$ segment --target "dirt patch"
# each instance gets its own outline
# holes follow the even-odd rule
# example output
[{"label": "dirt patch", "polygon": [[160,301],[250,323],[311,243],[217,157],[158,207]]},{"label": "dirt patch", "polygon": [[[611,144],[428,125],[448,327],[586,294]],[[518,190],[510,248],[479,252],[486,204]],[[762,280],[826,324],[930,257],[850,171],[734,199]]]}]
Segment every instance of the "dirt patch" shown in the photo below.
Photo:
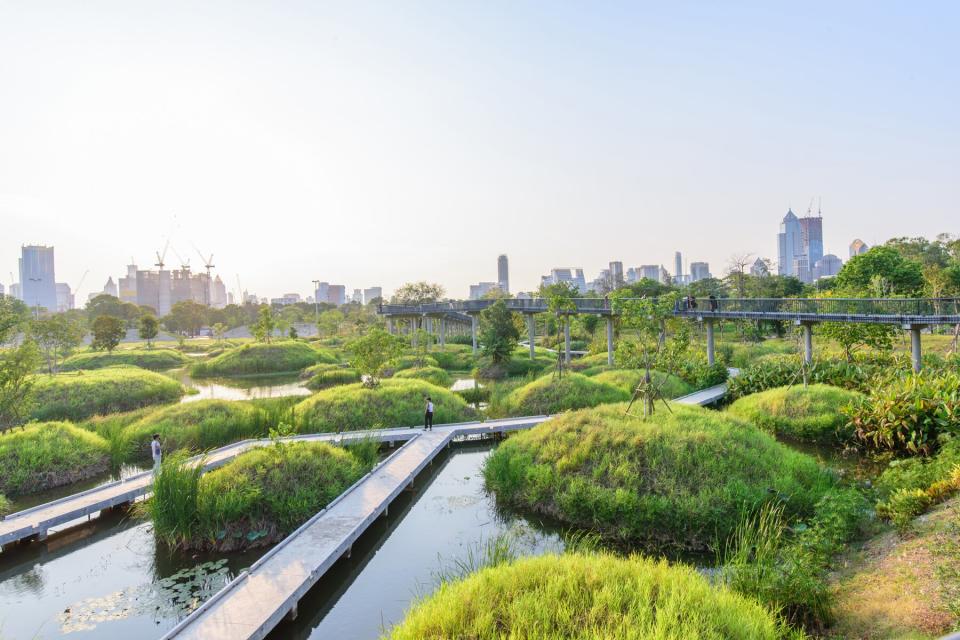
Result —
[{"label": "dirt patch", "polygon": [[954,498],[915,520],[913,530],[903,538],[894,532],[882,533],[846,555],[839,564],[840,568],[830,579],[836,602],[836,621],[827,635],[832,638],[875,640],[936,637],[951,631],[959,623],[957,595],[960,581],[960,498]]}]

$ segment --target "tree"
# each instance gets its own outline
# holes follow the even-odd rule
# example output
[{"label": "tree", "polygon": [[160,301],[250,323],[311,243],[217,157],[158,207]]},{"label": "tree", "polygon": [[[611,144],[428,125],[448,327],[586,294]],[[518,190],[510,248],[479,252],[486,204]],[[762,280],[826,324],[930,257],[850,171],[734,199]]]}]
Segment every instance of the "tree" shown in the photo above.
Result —
[{"label": "tree", "polygon": [[728,269],[726,278],[729,282],[731,286],[737,293],[737,297],[742,298],[747,297],[746,285],[746,281],[749,276],[746,271],[748,266],[752,264],[752,254],[735,254],[729,259]]},{"label": "tree", "polygon": [[338,334],[342,323],[344,319],[344,315],[339,309],[330,309],[320,314],[317,320],[317,327],[319,335],[323,337],[330,337]]},{"label": "tree", "polygon": [[[570,314],[576,311],[575,299],[579,296],[579,289],[570,282],[558,282],[550,285],[541,285],[538,295],[546,300],[548,311],[555,315],[559,343],[559,332],[569,326]],[[565,364],[562,350],[557,348],[557,377],[562,378],[563,371]]]},{"label": "tree", "polygon": [[252,328],[252,332],[255,338],[259,342],[264,342],[268,343],[271,341],[275,327],[273,313],[270,307],[263,304],[260,308],[258,318]]},{"label": "tree", "polygon": [[158,335],[159,327],[159,323],[155,316],[151,315],[143,315],[140,319],[138,329],[138,333],[139,337],[147,342],[148,348],[152,348],[152,340]]},{"label": "tree", "polygon": [[92,329],[93,339],[91,345],[92,350],[105,350],[110,352],[119,345],[120,341],[126,334],[124,323],[119,319],[115,317],[107,315],[103,315],[96,318],[92,325]]},{"label": "tree", "polygon": [[85,331],[79,321],[71,319],[65,314],[60,313],[33,322],[31,333],[47,364],[48,373],[52,374],[57,371],[59,362],[66,357],[81,344]]},{"label": "tree", "polygon": [[897,328],[891,325],[858,323],[824,322],[817,326],[817,331],[825,337],[836,341],[843,349],[847,361],[852,363],[855,352],[865,346],[884,351],[890,351],[893,347],[894,339],[897,333]]},{"label": "tree", "polygon": [[23,303],[11,298],[0,298],[0,346],[5,345],[20,333],[24,335],[17,345],[0,348],[0,431],[19,425],[28,419],[32,408],[32,391],[35,378],[33,374],[40,361],[39,351],[28,331],[29,311]]},{"label": "tree", "polygon": [[434,339],[433,335],[421,327],[412,332],[410,337],[412,349],[416,358],[416,364],[418,368],[424,367],[426,363],[426,358],[433,343]]},{"label": "tree", "polygon": [[218,343],[222,343],[224,337],[228,327],[224,324],[219,322],[212,325],[212,332]]},{"label": "tree", "polygon": [[131,326],[143,313],[140,307],[134,304],[120,301],[117,297],[106,294],[101,294],[96,296],[86,304],[86,310],[88,319],[91,323],[98,317],[102,315],[107,315],[123,320],[127,326]]},{"label": "tree", "polygon": [[852,257],[841,269],[836,278],[837,287],[852,294],[892,295],[916,295],[922,290],[924,283],[922,265],[918,262],[906,258],[894,248],[886,246],[872,247],[867,253]]},{"label": "tree", "polygon": [[390,362],[398,358],[403,354],[405,347],[403,339],[398,336],[394,336],[379,328],[374,328],[367,335],[353,340],[347,344],[346,348],[351,366],[359,372],[363,378],[365,386],[372,388],[378,385],[384,369]]},{"label": "tree", "polygon": [[481,337],[483,344],[483,354],[491,358],[493,363],[500,364],[509,361],[517,346],[520,334],[514,321],[513,315],[507,307],[503,299],[499,299],[493,304],[482,311],[480,315],[481,331]]},{"label": "tree", "polygon": [[443,298],[445,291],[442,285],[434,283],[428,283],[424,281],[407,283],[396,290],[391,300],[393,304],[415,305],[429,303],[438,301]]},{"label": "tree", "polygon": [[207,307],[191,300],[186,300],[175,303],[172,307],[170,313],[162,319],[165,326],[169,331],[194,336],[198,335],[201,329],[207,322]]}]

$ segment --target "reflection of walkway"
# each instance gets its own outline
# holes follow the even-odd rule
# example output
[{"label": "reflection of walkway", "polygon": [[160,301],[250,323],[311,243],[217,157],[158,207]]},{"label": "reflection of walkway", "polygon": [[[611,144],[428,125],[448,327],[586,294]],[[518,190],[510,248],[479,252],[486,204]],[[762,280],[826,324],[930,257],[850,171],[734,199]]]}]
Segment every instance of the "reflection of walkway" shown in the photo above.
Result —
[{"label": "reflection of walkway", "polygon": [[457,437],[499,433],[530,428],[548,419],[540,416],[447,426],[426,432],[417,431],[405,445],[261,558],[222,590],[169,632],[164,638],[195,638],[203,640],[261,638],[289,614],[295,615],[298,602],[342,556],[350,553],[352,545],[377,518],[388,510],[391,503],[403,490],[411,486],[414,478]]}]

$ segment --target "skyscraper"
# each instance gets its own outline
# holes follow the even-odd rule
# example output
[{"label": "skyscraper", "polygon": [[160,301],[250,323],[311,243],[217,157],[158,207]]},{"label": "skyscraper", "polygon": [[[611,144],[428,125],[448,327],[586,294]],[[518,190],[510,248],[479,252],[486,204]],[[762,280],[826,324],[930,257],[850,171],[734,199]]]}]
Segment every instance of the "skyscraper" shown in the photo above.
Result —
[{"label": "skyscraper", "polygon": [[624,284],[624,278],[623,263],[620,261],[613,261],[609,263],[609,275],[608,275],[610,282],[610,290],[614,290]]},{"label": "skyscraper", "polygon": [[865,253],[869,250],[869,246],[864,242],[861,239],[857,238],[850,244],[849,251],[849,255],[851,258],[857,255],[860,255]]},{"label": "skyscraper", "polygon": [[709,264],[705,262],[692,262],[690,265],[690,282],[696,282],[702,280],[711,278],[712,276],[709,270]]},{"label": "skyscraper", "polygon": [[502,292],[509,293],[509,281],[508,258],[506,254],[502,254],[497,258],[498,274],[498,285]]},{"label": "skyscraper", "polygon": [[683,270],[682,255],[680,251],[675,251],[675,265],[674,277],[677,283],[683,282]]},{"label": "skyscraper", "polygon": [[799,218],[801,233],[801,245],[811,267],[821,260],[824,256],[822,229],[822,217],[811,217]]},{"label": "skyscraper", "polygon": [[803,254],[802,241],[802,232],[799,220],[789,208],[787,213],[782,220],[778,237],[778,274],[785,276],[796,276],[795,267],[795,260]]},{"label": "skyscraper", "polygon": [[25,304],[31,307],[45,308],[52,313],[58,311],[57,294],[54,267],[54,247],[29,245],[22,247],[22,252],[19,264],[21,292],[21,298]]},{"label": "skyscraper", "polygon": [[369,288],[365,288],[363,292],[363,298],[364,304],[370,304],[373,300],[378,299],[382,299],[383,296],[381,287],[371,287]]}]

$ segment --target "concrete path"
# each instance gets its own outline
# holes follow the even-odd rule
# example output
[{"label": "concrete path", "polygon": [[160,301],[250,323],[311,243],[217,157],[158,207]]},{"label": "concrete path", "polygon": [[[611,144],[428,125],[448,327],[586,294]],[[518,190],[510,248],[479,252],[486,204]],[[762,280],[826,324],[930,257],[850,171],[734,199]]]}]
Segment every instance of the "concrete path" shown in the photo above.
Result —
[{"label": "concrete path", "polygon": [[[715,403],[721,399],[726,395],[728,388],[727,382],[721,384],[688,394],[674,399],[673,402],[691,405],[704,406]],[[736,377],[739,373],[739,369],[735,368],[728,368],[729,377]]]}]

